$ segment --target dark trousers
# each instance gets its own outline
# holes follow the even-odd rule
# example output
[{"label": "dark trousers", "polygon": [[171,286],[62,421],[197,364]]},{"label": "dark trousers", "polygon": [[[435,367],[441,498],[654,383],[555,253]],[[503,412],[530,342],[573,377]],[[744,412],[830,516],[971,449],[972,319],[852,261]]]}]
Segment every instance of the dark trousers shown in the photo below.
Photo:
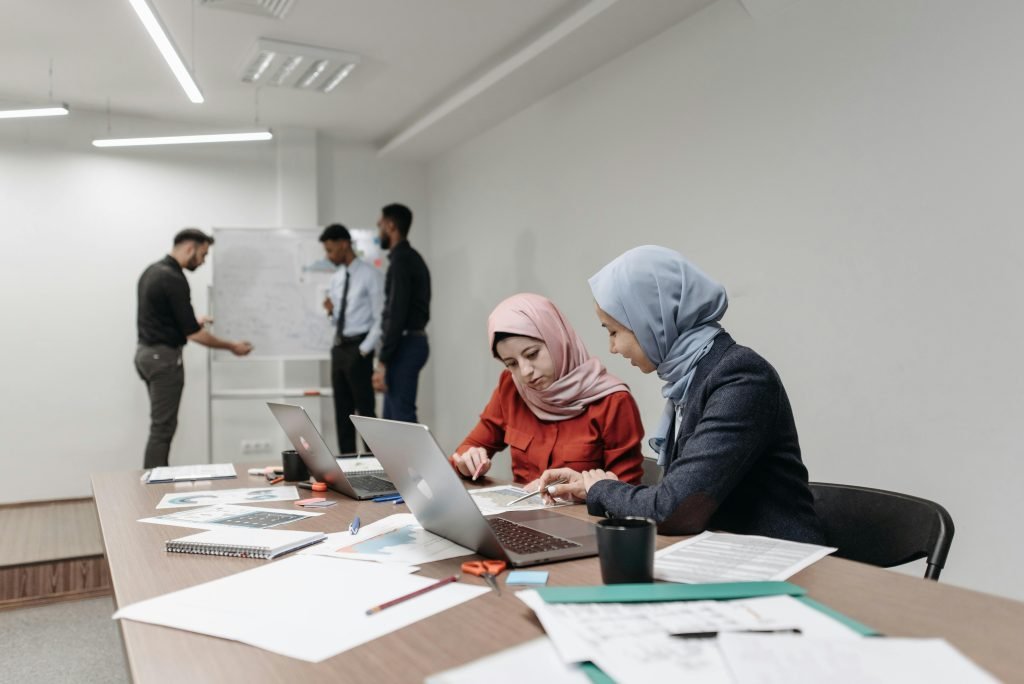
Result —
[{"label": "dark trousers", "polygon": [[429,356],[429,345],[426,335],[407,335],[402,337],[397,350],[391,360],[386,366],[385,381],[387,388],[385,395],[383,409],[383,418],[407,422],[417,422],[416,403],[419,375]]},{"label": "dark trousers", "polygon": [[145,451],[143,468],[149,469],[168,465],[168,459],[171,442],[176,430],[178,410],[184,383],[184,374],[181,349],[168,346],[149,346],[139,345],[135,357],[135,368],[147,387],[150,401],[150,429]]},{"label": "dark trousers", "polygon": [[359,351],[359,342],[342,342],[331,349],[331,372],[336,422],[340,453],[352,453],[356,451],[356,430],[349,417],[354,413],[363,416],[375,417],[375,396],[372,384],[372,377],[374,358],[373,352],[365,357]]}]

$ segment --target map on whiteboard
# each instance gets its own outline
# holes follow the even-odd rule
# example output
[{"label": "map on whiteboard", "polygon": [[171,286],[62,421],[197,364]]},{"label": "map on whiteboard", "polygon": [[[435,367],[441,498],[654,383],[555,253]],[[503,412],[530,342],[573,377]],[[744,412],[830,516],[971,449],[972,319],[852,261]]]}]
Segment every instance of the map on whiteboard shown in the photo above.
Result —
[{"label": "map on whiteboard", "polygon": [[[249,340],[253,345],[253,352],[247,358],[328,359],[334,333],[333,326],[322,305],[335,267],[325,258],[322,244],[318,240],[321,229],[214,229],[215,243],[211,251],[213,260],[212,310],[215,321],[213,331],[217,336],[234,340]],[[358,251],[365,252],[370,263],[383,264],[379,249],[371,255],[376,231],[359,229],[351,231]],[[217,358],[223,360],[233,358],[229,352],[219,351]]]}]

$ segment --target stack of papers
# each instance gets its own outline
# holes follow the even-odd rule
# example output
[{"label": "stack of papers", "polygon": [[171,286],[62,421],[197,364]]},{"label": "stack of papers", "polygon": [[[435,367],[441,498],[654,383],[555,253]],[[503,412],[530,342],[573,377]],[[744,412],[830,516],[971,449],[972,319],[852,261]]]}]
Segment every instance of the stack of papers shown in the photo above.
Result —
[{"label": "stack of papers", "polygon": [[[887,639],[864,636],[872,631],[841,616],[835,618],[794,597],[804,591],[787,583],[737,583],[686,587],[679,585],[623,585],[604,587],[555,588],[521,591],[516,595],[536,613],[563,664],[593,664],[619,684],[649,684],[653,681],[685,681],[689,684],[774,684],[809,683],[849,684],[872,681],[922,682],[947,681],[987,684],[997,681],[941,639]],[[717,593],[734,600],[677,600],[684,595],[708,598]],[[737,598],[746,585],[754,598]]]}]

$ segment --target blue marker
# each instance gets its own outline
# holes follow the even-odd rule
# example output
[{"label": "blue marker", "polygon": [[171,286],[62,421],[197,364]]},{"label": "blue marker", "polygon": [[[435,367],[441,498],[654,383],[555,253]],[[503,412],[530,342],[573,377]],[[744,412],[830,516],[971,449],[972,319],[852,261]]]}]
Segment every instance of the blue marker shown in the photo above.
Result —
[{"label": "blue marker", "polygon": [[357,515],[351,523],[349,527],[349,531],[351,535],[355,535],[358,533],[360,526],[360,519]]},{"label": "blue marker", "polygon": [[391,502],[402,498],[401,494],[393,494],[389,495],[385,495],[373,498],[372,501],[375,502]]}]

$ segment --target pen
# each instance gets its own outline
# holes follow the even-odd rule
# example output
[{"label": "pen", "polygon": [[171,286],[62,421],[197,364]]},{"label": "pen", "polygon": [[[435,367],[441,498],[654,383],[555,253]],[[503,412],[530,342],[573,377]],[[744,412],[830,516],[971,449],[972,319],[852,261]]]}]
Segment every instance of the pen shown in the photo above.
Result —
[{"label": "pen", "polygon": [[360,520],[359,516],[355,516],[349,527],[349,531],[351,535],[356,535],[360,528]]},{"label": "pen", "polygon": [[479,464],[472,477],[472,480],[475,481],[478,477],[480,474],[480,472],[483,467],[487,462],[486,460]]},{"label": "pen", "polygon": [[[765,629],[731,630],[726,633],[758,634],[801,634],[801,630],[796,628],[790,628],[788,629]],[[721,633],[717,631],[704,631],[702,632],[688,632],[671,634],[670,636],[687,639],[704,639],[715,638]]]},{"label": "pen", "polygon": [[427,586],[415,591],[370,608],[366,612],[367,615],[371,615],[410,599],[458,580],[459,575],[454,575],[442,579],[433,584]]},{"label": "pen", "polygon": [[270,486],[278,483],[284,481],[284,477],[285,476],[281,475],[270,480],[269,482]]},{"label": "pen", "polygon": [[376,497],[370,500],[376,502],[389,502],[393,501],[397,499],[402,499],[402,496],[399,494],[393,494],[391,495],[385,495]]},{"label": "pen", "polygon": [[[540,494],[541,492],[540,487],[536,491],[528,493],[513,500],[504,505],[510,506],[532,497]],[[548,493],[551,493],[550,488],[559,484],[563,484],[568,480],[561,478],[548,484]]]},{"label": "pen", "polygon": [[394,499],[390,502],[394,505],[397,505],[404,504],[404,499],[401,497],[399,497]]}]

